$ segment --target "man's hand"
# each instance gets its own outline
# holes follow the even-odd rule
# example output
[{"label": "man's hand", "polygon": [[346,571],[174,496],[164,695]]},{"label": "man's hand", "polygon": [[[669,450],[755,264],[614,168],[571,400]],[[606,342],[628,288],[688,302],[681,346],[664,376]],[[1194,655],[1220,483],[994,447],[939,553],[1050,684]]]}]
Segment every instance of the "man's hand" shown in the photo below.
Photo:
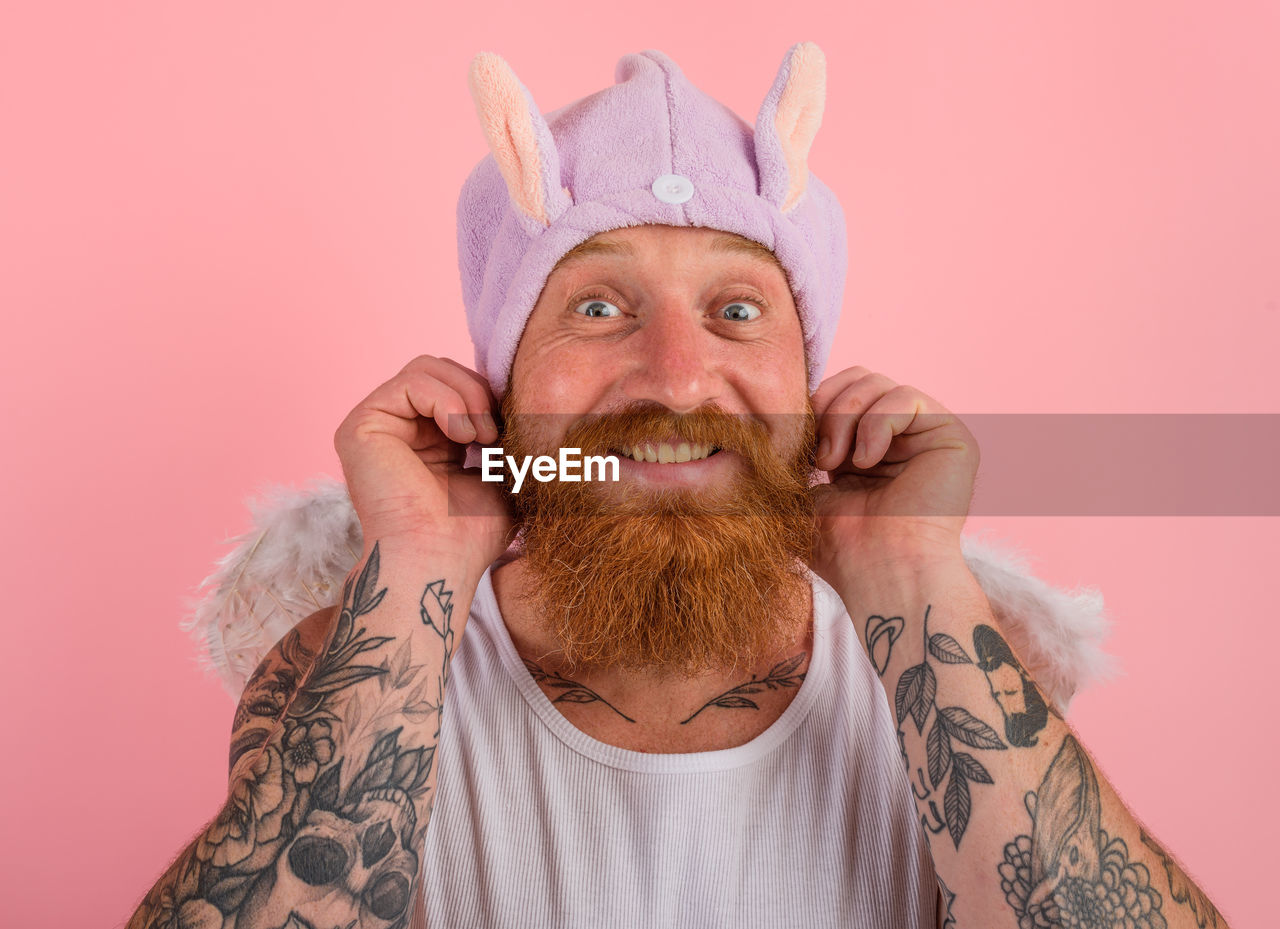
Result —
[{"label": "man's hand", "polygon": [[897,384],[887,377],[857,365],[824,380],[811,400],[818,423],[817,466],[828,472],[832,483],[816,487],[817,533],[813,569],[822,577],[835,585],[841,570],[867,559],[913,557],[926,560],[958,557],[960,550],[960,534],[970,502],[979,461],[978,443],[957,417],[918,389]]},{"label": "man's hand", "polygon": [[466,554],[480,570],[497,558],[508,546],[513,526],[502,497],[502,485],[481,482],[478,471],[464,471],[462,465],[469,442],[495,443],[499,436],[493,413],[498,407],[486,381],[479,374],[447,358],[420,356],[363,400],[338,427],[334,442],[366,540],[408,539]]}]

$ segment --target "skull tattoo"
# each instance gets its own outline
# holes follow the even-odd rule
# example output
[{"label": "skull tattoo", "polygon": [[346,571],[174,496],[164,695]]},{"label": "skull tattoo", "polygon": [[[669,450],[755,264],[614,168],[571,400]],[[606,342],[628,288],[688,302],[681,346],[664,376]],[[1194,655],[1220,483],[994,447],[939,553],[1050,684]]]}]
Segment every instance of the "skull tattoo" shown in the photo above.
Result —
[{"label": "skull tattoo", "polygon": [[337,811],[312,809],[300,829],[276,861],[276,866],[258,879],[246,900],[236,929],[278,929],[299,924],[319,928],[357,926],[366,929],[403,929],[408,923],[412,905],[411,886],[418,867],[418,854],[410,847],[416,817],[409,794],[398,788],[381,788],[364,792],[354,806]]}]

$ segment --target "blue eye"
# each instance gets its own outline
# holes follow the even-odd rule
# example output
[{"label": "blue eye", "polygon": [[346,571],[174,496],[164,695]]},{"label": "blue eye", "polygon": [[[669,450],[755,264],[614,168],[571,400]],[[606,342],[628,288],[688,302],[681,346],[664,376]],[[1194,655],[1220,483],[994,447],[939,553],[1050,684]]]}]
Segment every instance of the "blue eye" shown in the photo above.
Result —
[{"label": "blue eye", "polygon": [[621,315],[621,311],[615,304],[599,299],[590,299],[577,305],[574,311],[579,314],[590,317],[615,317]]},{"label": "blue eye", "polygon": [[720,312],[725,319],[737,321],[749,321],[758,318],[761,313],[759,308],[751,304],[743,302],[733,302],[723,307]]}]

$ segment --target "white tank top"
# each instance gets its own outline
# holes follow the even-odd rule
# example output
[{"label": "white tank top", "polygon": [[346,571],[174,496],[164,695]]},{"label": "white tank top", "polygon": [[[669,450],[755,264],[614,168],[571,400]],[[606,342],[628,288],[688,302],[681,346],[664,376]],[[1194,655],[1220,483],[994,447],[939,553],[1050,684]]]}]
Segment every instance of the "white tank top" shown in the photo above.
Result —
[{"label": "white tank top", "polygon": [[516,927],[520,929],[797,926],[814,927],[935,927],[937,884],[910,791],[887,701],[839,597],[814,576],[814,638],[808,673],[790,705],[767,730],[746,744],[725,750],[675,754],[638,753],[601,743],[578,730],[556,710],[522,665],[499,613],[488,572],[478,587],[462,646],[454,657],[438,751],[438,788],[426,838],[423,868],[427,927]]}]

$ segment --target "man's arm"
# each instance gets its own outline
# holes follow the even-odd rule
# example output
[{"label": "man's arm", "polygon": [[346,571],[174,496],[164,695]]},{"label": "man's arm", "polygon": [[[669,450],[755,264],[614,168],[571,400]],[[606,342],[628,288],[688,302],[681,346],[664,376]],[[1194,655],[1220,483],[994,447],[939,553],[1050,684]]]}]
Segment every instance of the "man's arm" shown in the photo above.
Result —
[{"label": "man's arm", "polygon": [[976,439],[955,415],[915,388],[856,365],[825,380],[811,400],[820,424],[816,464],[829,472],[830,483],[815,488],[817,518],[813,568],[839,592],[885,689],[920,820],[931,847],[946,918],[961,926],[1101,929],[1105,927],[1224,927],[1225,921],[1205,896],[1127,810],[1063,720],[1053,712],[1003,637],[983,592],[963,561],[961,531],[971,503],[980,457]]},{"label": "man's arm", "polygon": [[1131,814],[1063,720],[1049,706],[1002,635],[983,592],[961,558],[925,563],[906,553],[885,552],[874,564],[853,565],[837,586],[866,648],[876,653],[920,819],[930,845],[945,902],[957,926],[1122,927],[1221,929],[1227,923],[1206,896]]},{"label": "man's arm", "polygon": [[[310,671],[316,655],[323,646],[335,612],[340,606],[316,611],[297,623],[267,653],[246,681],[233,718],[229,756],[229,790],[234,790],[237,762],[247,753],[259,750],[268,742],[278,725],[282,724],[287,706],[295,694],[299,684]],[[183,903],[174,901],[169,879],[179,876],[187,864],[188,847],[156,885],[157,890],[162,889],[158,900],[154,889],[142,905],[141,913],[149,907],[160,912],[151,918],[144,916],[141,925],[170,925],[165,920],[175,921]],[[132,925],[140,924],[136,913]]]},{"label": "man's arm", "polygon": [[[347,582],[340,612],[330,613],[324,638],[307,670],[306,634],[285,638],[248,689],[233,735],[233,761],[228,798],[215,818],[178,857],[145,898],[129,927],[220,926],[232,915],[238,928],[335,925],[355,927],[397,919],[412,905],[435,779],[434,759],[449,664],[480,576],[458,556],[415,549],[402,543],[375,544]],[[280,688],[301,669],[303,676],[264,735],[250,717],[266,713],[279,702]],[[310,616],[312,635],[326,613]]]},{"label": "man's arm", "polygon": [[407,917],[414,898],[435,780],[435,757],[450,663],[482,574],[510,543],[511,520],[498,489],[461,469],[468,442],[496,442],[495,400],[481,376],[449,360],[421,355],[362,401],[343,421],[334,442],[367,546],[313,655],[305,635],[282,640],[279,664],[269,663],[257,677],[234,727],[229,796],[214,819],[179,856],[144,899],[128,926],[194,929],[250,929],[388,925]]}]

